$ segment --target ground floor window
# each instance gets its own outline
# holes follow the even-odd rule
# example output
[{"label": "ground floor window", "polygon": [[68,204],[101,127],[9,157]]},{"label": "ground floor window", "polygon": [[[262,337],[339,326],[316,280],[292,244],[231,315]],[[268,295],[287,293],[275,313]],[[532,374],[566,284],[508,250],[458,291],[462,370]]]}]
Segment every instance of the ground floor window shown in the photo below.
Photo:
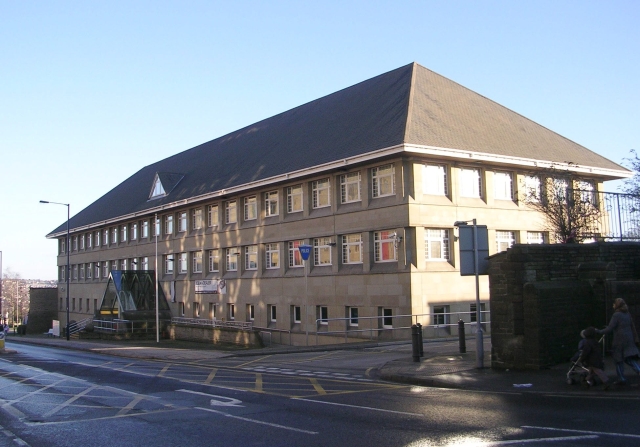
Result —
[{"label": "ground floor window", "polygon": [[450,320],[449,310],[449,306],[448,305],[444,306],[433,306],[432,317],[433,325],[448,325]]},{"label": "ground floor window", "polygon": [[[470,321],[472,322],[476,322],[477,320],[477,307],[476,303],[471,303],[470,306]],[[480,303],[481,320],[479,321],[484,322],[486,321],[485,314],[483,313],[485,310],[485,303]]]},{"label": "ground floor window", "polygon": [[248,306],[247,304],[247,321],[254,321],[255,317],[255,307],[253,304],[249,304]]},{"label": "ground floor window", "polygon": [[209,317],[211,320],[215,320],[216,318],[216,313],[217,305],[214,303],[209,303]]},{"label": "ground floor window", "polygon": [[328,307],[326,306],[318,306],[317,318],[319,319],[319,323],[323,325],[327,325],[328,323]]},{"label": "ground floor window", "polygon": [[293,309],[293,319],[294,323],[298,324],[301,323],[301,307],[299,306],[294,306]]},{"label": "ground floor window", "polygon": [[276,307],[275,305],[271,305],[269,306],[270,322],[275,323],[277,320],[277,314]]},{"label": "ground floor window", "polygon": [[193,314],[194,318],[199,318],[200,316],[200,303],[195,302],[193,305]]},{"label": "ground floor window", "polygon": [[382,311],[382,324],[383,328],[391,328],[393,325],[393,319],[392,315],[393,315],[392,309],[388,308],[383,308]]},{"label": "ground floor window", "polygon": [[228,319],[231,320],[235,320],[235,305],[233,304],[229,304]]},{"label": "ground floor window", "polygon": [[357,307],[350,307],[348,308],[349,322],[349,326],[357,327],[359,322],[359,312]]},{"label": "ground floor window", "polygon": [[184,302],[179,302],[179,312],[178,312],[180,316],[184,316],[185,314],[185,306]]}]

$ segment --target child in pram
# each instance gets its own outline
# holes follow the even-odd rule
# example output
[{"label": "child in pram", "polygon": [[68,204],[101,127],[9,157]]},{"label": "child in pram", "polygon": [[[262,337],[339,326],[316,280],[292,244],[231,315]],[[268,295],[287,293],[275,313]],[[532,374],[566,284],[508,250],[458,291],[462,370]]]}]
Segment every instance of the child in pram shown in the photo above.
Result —
[{"label": "child in pram", "polygon": [[597,335],[595,328],[589,327],[581,332],[582,341],[579,344],[580,353],[576,363],[581,363],[589,371],[585,378],[585,384],[590,387],[595,385],[594,378],[597,376],[603,384],[603,389],[608,389],[610,384],[608,376],[603,372],[604,364],[600,347],[596,337]]}]

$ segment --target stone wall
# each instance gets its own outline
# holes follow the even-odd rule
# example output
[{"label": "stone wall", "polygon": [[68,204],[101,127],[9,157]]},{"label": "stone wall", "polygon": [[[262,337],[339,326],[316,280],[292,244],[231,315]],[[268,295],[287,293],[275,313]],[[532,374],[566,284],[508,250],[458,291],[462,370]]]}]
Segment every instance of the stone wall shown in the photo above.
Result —
[{"label": "stone wall", "polygon": [[212,343],[232,344],[249,347],[262,347],[262,342],[258,333],[254,331],[243,331],[227,328],[215,328],[198,325],[172,325],[169,326],[169,335],[172,340],[185,340]]},{"label": "stone wall", "polygon": [[52,321],[58,318],[57,299],[58,288],[37,288],[31,287],[29,290],[30,301],[26,332],[29,334],[40,334],[48,332],[52,327]]},{"label": "stone wall", "polygon": [[611,243],[538,245],[515,245],[507,251],[490,257],[489,275],[491,308],[492,368],[532,369],[544,368],[567,360],[576,350],[580,331],[588,326],[604,327],[611,316],[611,302],[616,297],[624,297],[637,321],[640,313],[640,243]]}]

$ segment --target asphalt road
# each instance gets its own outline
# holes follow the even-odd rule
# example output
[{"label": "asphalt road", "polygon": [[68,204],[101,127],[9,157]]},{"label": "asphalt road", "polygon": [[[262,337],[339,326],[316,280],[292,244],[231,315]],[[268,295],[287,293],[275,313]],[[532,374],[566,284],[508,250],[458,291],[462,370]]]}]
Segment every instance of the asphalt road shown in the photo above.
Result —
[{"label": "asphalt road", "polygon": [[410,386],[378,381],[374,374],[376,366],[395,356],[393,349],[282,354],[275,356],[233,358],[179,363],[131,359],[39,346],[21,345],[18,354],[0,358],[0,445],[61,446],[95,445],[114,446],[407,446],[474,446],[478,445],[575,446],[640,446],[640,429],[637,425],[639,399],[599,394],[591,395],[468,391]]}]

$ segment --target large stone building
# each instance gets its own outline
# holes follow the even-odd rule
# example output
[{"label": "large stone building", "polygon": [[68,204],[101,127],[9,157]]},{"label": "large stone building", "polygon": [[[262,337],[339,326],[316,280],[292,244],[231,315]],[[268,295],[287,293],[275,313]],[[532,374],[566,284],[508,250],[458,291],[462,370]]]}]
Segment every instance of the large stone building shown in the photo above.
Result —
[{"label": "large stone building", "polygon": [[[518,114],[419,65],[412,63],[254,124],[145,167],[70,219],[70,318],[78,320],[98,313],[111,270],[155,270],[157,248],[158,279],[174,317],[252,321],[254,326],[289,333],[293,343],[302,343],[305,335],[348,328],[356,331],[406,325],[398,315],[426,315],[414,321],[442,324],[475,309],[474,277],[460,277],[457,232],[452,223],[475,218],[489,229],[490,254],[500,251],[515,243],[547,243],[542,217],[519,200],[525,187],[535,187],[552,173],[566,173],[583,188],[601,190],[603,181],[627,177],[630,171]],[[59,240],[59,281],[66,282],[65,222],[47,236]],[[297,248],[304,243],[314,247],[305,267]],[[488,308],[488,284],[485,276],[481,283],[482,304]],[[64,323],[65,291],[59,290],[59,303]]]}]

